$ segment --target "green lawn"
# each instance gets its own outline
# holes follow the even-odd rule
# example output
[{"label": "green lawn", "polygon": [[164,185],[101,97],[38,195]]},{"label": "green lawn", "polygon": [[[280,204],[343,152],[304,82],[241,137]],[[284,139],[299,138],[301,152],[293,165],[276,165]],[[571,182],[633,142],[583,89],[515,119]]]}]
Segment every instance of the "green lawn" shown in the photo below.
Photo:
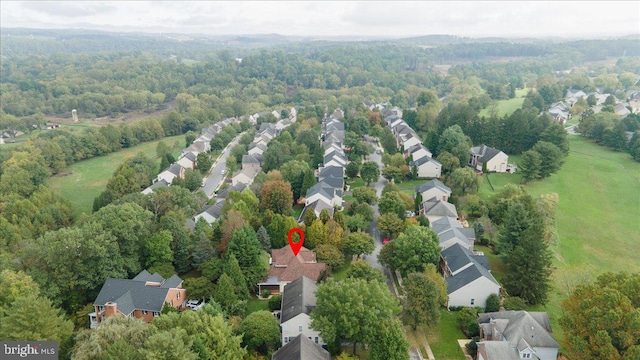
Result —
[{"label": "green lawn", "polygon": [[251,296],[248,301],[247,306],[247,315],[254,312],[262,310],[266,310],[269,311],[268,303],[268,299],[260,299],[254,296]]},{"label": "green lawn", "polygon": [[360,178],[357,178],[353,180],[349,180],[346,182],[349,186],[350,184],[350,191],[353,191],[354,189],[365,185],[364,181]]},{"label": "green lawn", "polygon": [[[638,215],[640,211],[640,163],[633,161],[628,154],[613,151],[577,136],[569,136],[571,151],[559,173],[546,179],[525,185],[528,192],[535,196],[556,192],[560,197],[556,216],[559,241],[551,247],[554,254],[554,282],[557,286],[550,294],[549,303],[543,308],[549,313],[556,339],[561,340],[561,330],[558,324],[558,319],[561,314],[561,302],[565,296],[559,285],[567,277],[576,272],[588,272],[593,277],[606,271],[621,271],[636,272],[640,271],[640,262],[637,257],[640,252],[640,233],[638,223]],[[509,182],[520,183],[519,175],[504,174],[493,174],[489,176],[496,191]],[[484,183],[480,192],[485,199],[496,194]]]},{"label": "green lawn", "polygon": [[[529,89],[517,89],[516,92],[516,97],[512,99],[502,100],[497,101],[495,106],[495,110],[498,116],[510,115],[518,109],[521,108],[525,97]],[[481,110],[478,115],[481,117],[486,117],[490,116],[492,109],[493,105],[486,108]]]},{"label": "green lawn", "polygon": [[331,277],[335,279],[336,281],[343,280],[346,278],[346,273],[349,268],[351,264],[351,261],[345,261],[345,264],[339,268],[331,271]]},{"label": "green lawn", "polygon": [[[71,202],[77,218],[81,213],[91,214],[94,200],[106,187],[107,182],[119,165],[125,160],[134,156],[140,152],[151,158],[155,159],[159,165],[160,160],[156,158],[155,150],[159,141],[164,141],[168,146],[172,147],[177,140],[183,146],[184,135],[176,135],[178,136],[166,137],[161,140],[145,143],[107,155],[86,160],[73,164],[64,170],[63,173],[70,173],[67,175],[51,177],[48,181],[50,189]],[[181,148],[173,149],[173,154],[176,158],[180,154]]]},{"label": "green lawn", "polygon": [[427,330],[427,340],[436,360],[464,360],[465,357],[457,342],[458,339],[465,339],[466,337],[459,328],[458,323],[458,312],[451,312],[441,307],[440,312],[440,323],[436,329]]}]

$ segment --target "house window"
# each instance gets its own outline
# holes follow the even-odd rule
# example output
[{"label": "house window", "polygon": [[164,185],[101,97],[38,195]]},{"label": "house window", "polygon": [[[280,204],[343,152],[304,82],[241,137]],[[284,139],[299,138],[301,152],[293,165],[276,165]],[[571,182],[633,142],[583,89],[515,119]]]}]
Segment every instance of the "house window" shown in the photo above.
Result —
[{"label": "house window", "polygon": [[299,332],[302,332],[303,328],[302,326],[299,326]]},{"label": "house window", "polygon": [[98,306],[98,312],[102,312],[106,309],[105,308],[104,306]]},{"label": "house window", "polygon": [[284,340],[285,344],[289,342],[289,337],[285,337]]},{"label": "house window", "polygon": [[160,314],[160,312],[156,311],[154,311],[153,314],[154,317],[158,317]]},{"label": "house window", "polygon": [[315,343],[318,344],[319,343],[319,339],[316,335],[315,339]]},{"label": "house window", "polygon": [[180,292],[178,292],[176,296],[178,300],[179,298],[180,300]]},{"label": "house window", "polygon": [[523,353],[522,356],[522,358],[527,359],[531,358],[531,354],[529,353]]},{"label": "house window", "polygon": [[471,305],[474,305],[475,301],[476,300],[472,298],[470,302]]},{"label": "house window", "polygon": [[148,313],[148,311],[146,310],[144,310],[142,311],[143,315],[147,315]]}]

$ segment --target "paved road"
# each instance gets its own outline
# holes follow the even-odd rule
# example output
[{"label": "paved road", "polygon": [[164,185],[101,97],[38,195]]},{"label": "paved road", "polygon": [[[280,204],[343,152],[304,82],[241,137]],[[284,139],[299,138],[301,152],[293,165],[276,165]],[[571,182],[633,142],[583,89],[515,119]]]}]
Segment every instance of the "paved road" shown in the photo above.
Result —
[{"label": "paved road", "polygon": [[226,160],[229,155],[231,150],[239,141],[241,137],[244,133],[241,133],[235,137],[231,143],[226,146],[222,153],[213,165],[208,175],[207,174],[207,179],[202,189],[209,198],[213,198],[215,195],[215,191],[222,183],[228,174],[222,174],[222,170],[226,170]]}]

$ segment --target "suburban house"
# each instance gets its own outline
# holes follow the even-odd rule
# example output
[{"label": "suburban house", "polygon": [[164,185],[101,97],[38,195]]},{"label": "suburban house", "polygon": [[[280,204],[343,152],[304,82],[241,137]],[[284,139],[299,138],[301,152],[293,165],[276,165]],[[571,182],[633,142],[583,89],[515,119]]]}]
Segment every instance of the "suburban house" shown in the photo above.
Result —
[{"label": "suburban house", "polygon": [[421,194],[423,200],[428,199],[435,197],[444,201],[448,201],[448,199],[451,195],[451,189],[439,180],[437,179],[433,179],[428,181],[422,185],[416,186],[415,191]]},{"label": "suburban house", "polygon": [[316,253],[302,246],[297,256],[295,257],[289,245],[287,245],[282,248],[272,250],[271,261],[271,266],[264,281],[258,284],[259,293],[265,290],[269,290],[273,294],[279,294],[283,292],[286,285],[303,276],[304,276],[316,283],[323,275],[326,269],[326,264],[316,262]]},{"label": "suburban house", "polygon": [[476,255],[459,243],[456,243],[441,252],[441,269],[447,283],[448,302],[447,307],[459,306],[474,307],[485,307],[487,298],[492,294],[499,294],[500,286],[488,269],[489,265],[488,258],[483,255]]},{"label": "suburban house", "polygon": [[261,163],[258,157],[262,157],[256,154],[255,156],[253,155],[243,155],[242,158],[242,170],[246,169],[251,168],[257,171],[258,173],[261,169]]},{"label": "suburban house", "polygon": [[406,158],[410,158],[414,161],[415,161],[424,157],[432,158],[432,153],[421,143],[420,143],[410,147],[405,147],[404,156]]},{"label": "suburban house", "polygon": [[347,158],[342,151],[332,150],[325,154],[325,155],[323,159],[323,163],[325,167],[332,166],[337,166],[344,167],[348,163],[348,159]]},{"label": "suburban house", "polygon": [[[464,228],[453,227],[448,229],[447,229],[438,234],[439,240],[439,244],[442,250],[444,250],[450,247],[455,244],[458,244],[473,252],[474,247],[475,233],[471,239],[463,232]],[[467,229],[472,231],[474,229]],[[450,217],[445,219],[451,219]],[[441,220],[446,218],[442,218]]]},{"label": "suburban house", "polygon": [[235,173],[232,178],[232,185],[236,185],[240,183],[247,185],[251,185],[255,177],[259,172],[260,170],[256,169],[252,167],[246,167]]},{"label": "suburban house", "polygon": [[277,350],[272,356],[271,360],[330,360],[331,356],[329,352],[321,347],[314,344],[313,341],[302,335],[299,335],[284,346]]},{"label": "suburban house", "polygon": [[405,149],[421,144],[422,142],[418,136],[414,135],[408,135],[400,137],[399,145]]},{"label": "suburban house", "polygon": [[622,117],[624,117],[630,114],[632,114],[631,113],[624,103],[619,103],[615,105],[615,110],[614,110],[616,114]]},{"label": "suburban house", "polygon": [[304,222],[304,218],[307,211],[313,211],[318,218],[320,214],[325,209],[328,211],[329,215],[333,216],[335,209],[332,205],[328,203],[322,198],[320,198],[306,205],[305,206],[298,219],[298,223],[300,224]]},{"label": "suburban house", "polygon": [[415,166],[417,174],[417,176],[421,178],[437,178],[441,176],[442,164],[435,160],[429,157],[422,157],[409,163],[409,166],[412,172]]},{"label": "suburban house", "polygon": [[558,102],[553,104],[547,112],[553,119],[563,125],[565,124],[567,120],[571,117],[570,110],[570,106],[562,102]]},{"label": "suburban house", "polygon": [[187,149],[187,151],[195,152],[197,154],[204,152],[208,152],[211,150],[210,143],[211,142],[200,139],[196,139]]},{"label": "suburban house", "polygon": [[249,145],[248,155],[254,155],[259,154],[261,155],[266,151],[267,147],[266,143],[259,142],[261,143],[253,143]]},{"label": "suburban house", "polygon": [[511,172],[511,168],[508,164],[508,155],[497,149],[489,147],[483,144],[479,146],[473,147],[470,150],[470,159],[468,164],[478,171],[483,171],[483,167],[486,167],[486,171],[491,172]]},{"label": "suburban house", "polygon": [[551,335],[552,330],[547,312],[508,311],[479,314],[478,318],[481,340],[478,344],[478,360],[514,360],[525,359],[556,360],[560,346]]},{"label": "suburban house", "polygon": [[94,302],[94,312],[90,313],[91,328],[95,328],[101,322],[110,316],[119,315],[141,319],[146,322],[151,322],[155,317],[159,316],[164,306],[171,306],[177,309],[181,308],[187,296],[186,290],[182,288],[182,279],[175,274],[167,280],[157,273],[152,274],[144,270],[131,280],[110,278],[106,280]]},{"label": "suburban house", "polygon": [[222,215],[222,209],[225,203],[225,199],[207,207],[201,212],[194,216],[194,222],[197,222],[202,217],[207,223],[211,224],[219,219]]},{"label": "suburban house", "polygon": [[326,182],[322,181],[316,184],[307,190],[305,198],[305,205],[308,205],[319,199],[323,200],[325,202],[333,207],[337,205],[342,205],[342,188],[337,188]]},{"label": "suburban house", "polygon": [[190,151],[185,153],[178,159],[177,163],[179,164],[186,169],[195,169],[197,165],[197,156],[198,155],[193,152]]},{"label": "suburban house", "polygon": [[444,217],[449,217],[458,218],[457,210],[454,205],[450,203],[434,197],[421,203],[419,209],[419,214],[426,216],[430,223],[434,222]]},{"label": "suburban house", "polygon": [[144,189],[141,193],[146,195],[151,194],[154,190],[162,187],[166,187],[170,185],[166,180],[162,179],[160,180],[155,182],[148,187]]},{"label": "suburban house", "polygon": [[345,170],[344,167],[340,166],[326,166],[328,167],[324,167],[320,168],[318,173],[317,180],[319,181],[323,181],[324,179],[331,178],[338,178],[343,180],[344,183],[344,181],[345,173],[344,175]]},{"label": "suburban house", "polygon": [[170,185],[176,176],[184,180],[185,174],[185,170],[187,170],[178,163],[174,163],[163,171],[157,176],[157,181],[165,180]]},{"label": "suburban house", "polygon": [[315,282],[303,276],[284,286],[282,297],[280,323],[282,333],[281,338],[283,346],[298,336],[301,335],[313,341],[315,345],[320,346],[325,345],[318,331],[311,329],[310,326],[311,321],[310,314],[316,305],[316,298],[315,294],[317,287]]}]

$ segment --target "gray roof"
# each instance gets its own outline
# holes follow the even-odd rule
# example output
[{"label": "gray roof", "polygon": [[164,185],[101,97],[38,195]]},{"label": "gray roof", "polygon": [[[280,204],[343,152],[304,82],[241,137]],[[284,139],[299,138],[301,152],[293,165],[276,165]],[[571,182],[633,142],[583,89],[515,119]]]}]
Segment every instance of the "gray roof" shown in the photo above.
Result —
[{"label": "gray roof", "polygon": [[222,215],[222,209],[225,203],[225,200],[222,200],[208,207],[202,211],[207,213],[216,219],[219,219]]},{"label": "gray roof", "polygon": [[335,192],[335,188],[323,182],[319,182],[307,190],[306,194],[306,198],[308,198],[318,193],[320,194],[327,199],[330,200],[334,197]]},{"label": "gray roof", "polygon": [[482,353],[483,357],[486,356],[486,360],[520,360],[520,357],[518,353],[508,342],[504,341],[486,341],[484,342],[479,342],[478,344],[479,348],[478,349],[480,353]]},{"label": "gray roof", "polygon": [[442,165],[439,162],[429,157],[425,157],[427,156],[423,157],[422,157],[414,161],[411,161],[409,165],[411,167],[415,166],[414,165],[418,167],[426,163],[431,162],[432,162],[438,165]]},{"label": "gray roof", "polygon": [[304,276],[303,276],[284,286],[282,298],[281,314],[280,323],[284,323],[302,313],[310,314],[316,305],[316,298],[315,293],[317,289],[317,285],[310,279]]},{"label": "gray roof", "polygon": [[470,150],[471,154],[476,155],[480,155],[480,156],[479,160],[484,163],[485,162],[490,160],[494,157],[499,153],[501,152],[500,150],[490,147],[487,146],[483,144],[479,146],[473,147]]},{"label": "gray roof", "polygon": [[[95,306],[103,306],[109,302],[116,303],[119,311],[126,315],[130,314],[133,310],[161,311],[170,288],[176,288],[183,282],[176,274],[166,280],[156,273],[151,274],[144,270],[133,279],[120,279],[110,278],[105,281],[94,303]],[[155,286],[146,286],[147,281],[161,283],[161,287]]]},{"label": "gray roof", "polygon": [[471,265],[455,275],[446,277],[445,279],[447,283],[447,291],[450,294],[467,285],[481,277],[485,277],[498,285],[499,284],[488,270],[477,261],[469,250],[457,243],[441,252],[441,258],[446,258],[448,266],[453,272],[462,268],[471,262]]},{"label": "gray roof", "polygon": [[454,217],[443,217],[435,221],[430,224],[431,229],[437,234],[443,233],[445,231],[452,228],[463,228],[463,225]]},{"label": "gray roof", "polygon": [[414,145],[405,150],[405,153],[410,154],[412,154],[417,151],[421,149],[423,149],[428,152],[431,153],[428,148],[427,148],[421,143]]},{"label": "gray roof", "polygon": [[517,347],[522,338],[532,347],[539,347],[560,348],[558,342],[550,335],[551,329],[550,321],[546,312],[508,311],[496,312],[479,314],[479,323],[486,323],[493,319],[500,319],[509,320],[502,334],[512,347]]},{"label": "gray roof", "polygon": [[170,185],[166,180],[162,179],[155,182],[151,185],[149,187],[150,189],[154,189],[164,187],[166,187]]},{"label": "gray roof", "polygon": [[327,185],[336,189],[340,189],[340,190],[344,188],[344,178],[340,177],[337,177],[329,176],[322,179],[321,182],[327,184]]},{"label": "gray roof", "polygon": [[421,185],[415,187],[415,191],[418,192],[424,192],[434,187],[442,190],[446,192],[451,193],[451,189],[439,180],[437,179],[433,179]]},{"label": "gray roof", "polygon": [[446,230],[440,233],[438,233],[440,243],[443,243],[447,241],[452,239],[456,239],[456,238],[466,243],[471,245],[472,243],[468,237],[456,227],[454,227]]},{"label": "gray roof", "polygon": [[181,165],[177,163],[173,163],[173,164],[169,166],[166,170],[172,173],[177,176],[180,176],[180,174],[182,167]]},{"label": "gray roof", "polygon": [[325,350],[320,346],[315,344],[314,342],[303,335],[299,335],[294,339],[292,340],[273,354],[271,360],[330,360],[331,356],[329,352]]},{"label": "gray roof", "polygon": [[435,198],[431,198],[433,199],[423,202],[423,206],[425,215],[436,216],[454,217],[458,217],[457,211],[454,205],[450,203],[438,199],[434,201]]},{"label": "gray roof", "polygon": [[191,161],[194,162],[197,160],[197,157],[193,152],[189,151],[190,152],[186,152],[181,158],[186,158]]},{"label": "gray roof", "polygon": [[260,162],[255,156],[249,155],[243,155],[242,158],[242,164],[260,164]]},{"label": "gray roof", "polygon": [[324,167],[320,170],[319,175],[319,180],[321,180],[326,177],[331,176],[339,178],[344,177],[344,167],[340,166],[327,166],[329,167]]}]

